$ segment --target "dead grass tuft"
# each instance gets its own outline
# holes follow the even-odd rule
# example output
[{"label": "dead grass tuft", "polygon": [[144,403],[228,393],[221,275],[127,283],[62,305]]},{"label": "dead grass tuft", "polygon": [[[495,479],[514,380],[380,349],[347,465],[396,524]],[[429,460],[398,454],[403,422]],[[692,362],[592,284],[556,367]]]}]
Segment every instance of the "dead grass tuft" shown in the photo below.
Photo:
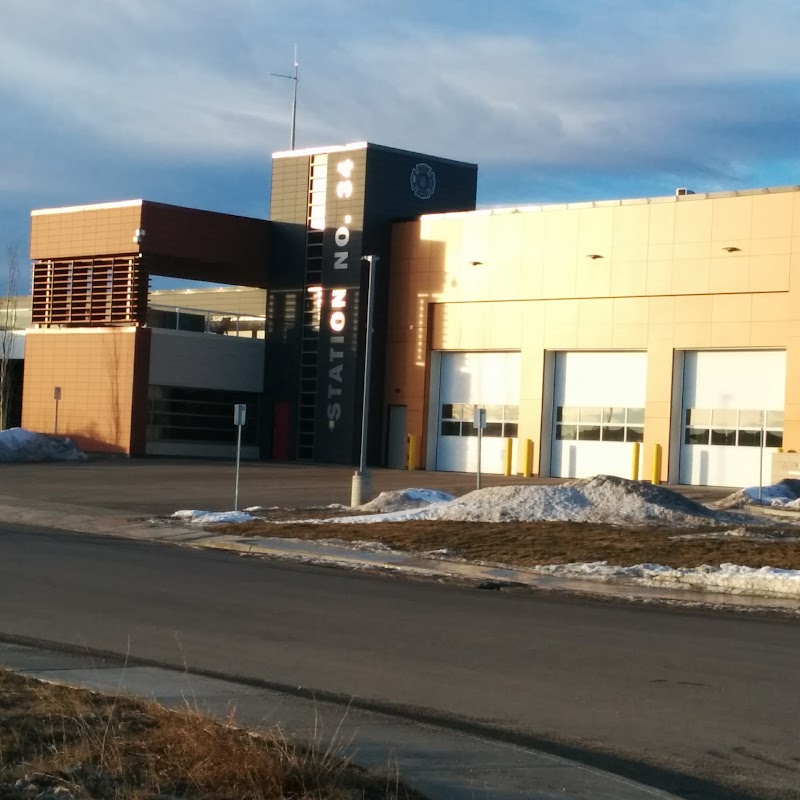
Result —
[{"label": "dead grass tuft", "polygon": [[277,731],[261,735],[224,725],[192,709],[174,711],[155,704],[124,698],[111,698],[84,691],[40,682],[0,669],[0,800],[166,800],[177,797],[204,800],[377,800],[421,797],[388,778],[364,772],[335,754],[292,745]]},{"label": "dead grass tuft", "polygon": [[[734,563],[752,567],[769,566],[800,570],[800,542],[789,537],[798,537],[797,529],[788,532],[785,539],[777,532],[774,539],[761,539],[742,536],[719,538],[721,530],[706,527],[695,529],[656,527],[633,528],[581,522],[514,522],[492,523],[433,521],[408,521],[400,523],[306,525],[290,523],[278,525],[257,522],[213,527],[219,532],[240,536],[262,536],[310,540],[329,539],[379,541],[392,548],[413,553],[422,553],[445,549],[454,556],[474,561],[526,566],[578,562],[607,561],[613,565],[628,566],[641,563],[657,563],[674,567],[696,567],[706,564]],[[753,530],[753,537],[761,535],[758,528]]]}]

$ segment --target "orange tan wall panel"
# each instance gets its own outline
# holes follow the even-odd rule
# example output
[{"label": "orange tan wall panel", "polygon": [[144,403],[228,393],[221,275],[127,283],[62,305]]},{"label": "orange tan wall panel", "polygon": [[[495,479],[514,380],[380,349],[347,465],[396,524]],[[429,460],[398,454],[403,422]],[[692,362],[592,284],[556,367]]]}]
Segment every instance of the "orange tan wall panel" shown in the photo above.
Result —
[{"label": "orange tan wall panel", "polygon": [[139,253],[139,246],[132,240],[136,232],[141,226],[142,201],[126,201],[124,202],[31,211],[31,259],[83,257],[114,254]]},{"label": "orange tan wall panel", "polygon": [[56,402],[54,398],[54,387],[61,387],[61,397],[58,403],[57,434],[71,437],[79,447],[86,452],[130,454],[131,450],[136,341],[143,333],[134,329],[106,329],[29,332],[26,338],[25,374],[23,392],[23,428],[42,433],[56,433]]}]

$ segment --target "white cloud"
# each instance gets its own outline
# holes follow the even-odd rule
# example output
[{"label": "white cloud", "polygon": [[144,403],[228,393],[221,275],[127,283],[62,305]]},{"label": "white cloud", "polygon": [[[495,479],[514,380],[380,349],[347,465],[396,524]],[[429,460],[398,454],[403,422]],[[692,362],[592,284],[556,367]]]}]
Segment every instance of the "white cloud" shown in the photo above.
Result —
[{"label": "white cloud", "polygon": [[[569,170],[700,170],[721,178],[767,152],[793,159],[793,143],[786,133],[798,124],[796,39],[800,31],[800,7],[790,1],[708,0],[702,4],[680,0],[648,4],[633,0],[557,5],[540,2],[496,2],[491,9],[452,0],[398,4],[382,0],[280,0],[169,0],[7,0],[0,40],[0,91],[32,132],[28,146],[44,151],[19,162],[48,166],[49,141],[58,140],[61,151],[101,142],[103,152],[192,163],[262,159],[286,145],[291,85],[268,73],[289,71],[294,38],[300,45],[301,72],[298,141],[301,146],[364,139],[477,161],[487,170],[494,164],[544,165]],[[15,185],[32,185],[38,178],[18,174]],[[8,143],[0,152],[3,162],[15,158]]]}]

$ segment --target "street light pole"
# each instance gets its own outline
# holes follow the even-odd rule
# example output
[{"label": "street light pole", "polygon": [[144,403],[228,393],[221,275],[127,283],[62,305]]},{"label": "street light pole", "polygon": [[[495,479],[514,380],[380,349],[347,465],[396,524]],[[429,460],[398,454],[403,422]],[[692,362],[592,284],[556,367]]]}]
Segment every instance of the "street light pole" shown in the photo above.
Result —
[{"label": "street light pole", "polygon": [[373,329],[375,269],[379,257],[374,255],[368,255],[363,257],[369,264],[369,277],[367,307],[367,325],[366,334],[363,398],[359,469],[353,476],[351,490],[351,506],[361,506],[365,501],[365,496],[369,494],[371,489],[371,477],[367,469],[367,455],[369,404]]},{"label": "street light pole", "polygon": [[294,70],[293,75],[280,74],[276,73],[271,73],[272,76],[288,79],[294,81],[294,86],[291,121],[290,149],[295,150],[296,119],[298,86],[299,80],[298,72],[297,47],[295,44],[293,66]]}]

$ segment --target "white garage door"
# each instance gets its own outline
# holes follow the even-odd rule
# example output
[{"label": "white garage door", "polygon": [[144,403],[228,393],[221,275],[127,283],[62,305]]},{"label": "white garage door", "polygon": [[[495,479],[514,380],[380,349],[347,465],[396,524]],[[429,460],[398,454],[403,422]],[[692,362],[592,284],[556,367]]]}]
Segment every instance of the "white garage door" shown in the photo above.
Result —
[{"label": "white garage door", "polygon": [[772,452],[782,445],[786,361],[784,351],[701,351],[684,353],[683,396],[681,427],[680,482],[686,484],[713,485],[737,487],[758,485],[761,465],[764,484],[770,482]]},{"label": "white garage door", "polygon": [[599,474],[631,477],[633,444],[643,440],[647,358],[643,352],[571,352],[555,354],[553,428],[551,451],[551,475],[559,477],[587,477]]},{"label": "white garage door", "polygon": [[483,434],[481,458],[481,470],[488,473],[502,473],[504,468],[505,438],[517,439],[517,434],[520,388],[520,353],[445,353],[441,355],[438,401],[432,408],[438,408],[438,428],[436,454],[436,469],[446,471],[473,471],[477,469],[478,447],[477,432],[473,426],[473,412],[476,407],[486,407],[487,424]]}]

